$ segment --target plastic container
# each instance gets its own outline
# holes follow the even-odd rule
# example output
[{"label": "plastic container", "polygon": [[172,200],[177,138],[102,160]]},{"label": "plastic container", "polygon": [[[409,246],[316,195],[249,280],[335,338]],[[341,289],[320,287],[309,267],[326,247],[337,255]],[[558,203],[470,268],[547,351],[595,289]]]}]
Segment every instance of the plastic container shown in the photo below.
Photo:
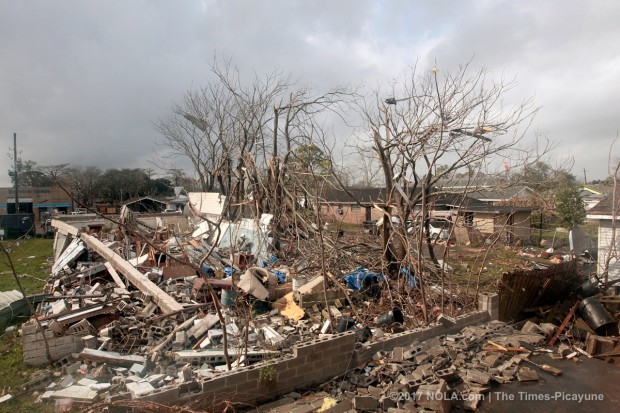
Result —
[{"label": "plastic container", "polygon": [[226,307],[234,306],[237,296],[237,292],[232,290],[222,290],[221,293],[221,302],[223,306],[228,306]]},{"label": "plastic container", "polygon": [[341,317],[336,327],[336,331],[337,333],[341,333],[350,329],[354,328],[355,324],[355,320],[353,318],[349,317]]},{"label": "plastic container", "polygon": [[617,322],[613,317],[601,303],[594,297],[590,297],[582,300],[579,305],[579,310],[584,319],[590,327],[598,333],[603,332],[608,328],[618,324]]},{"label": "plastic container", "polygon": [[381,326],[388,325],[394,323],[404,323],[404,317],[401,310],[398,308],[394,308],[386,314],[377,317],[376,320],[377,326]]}]

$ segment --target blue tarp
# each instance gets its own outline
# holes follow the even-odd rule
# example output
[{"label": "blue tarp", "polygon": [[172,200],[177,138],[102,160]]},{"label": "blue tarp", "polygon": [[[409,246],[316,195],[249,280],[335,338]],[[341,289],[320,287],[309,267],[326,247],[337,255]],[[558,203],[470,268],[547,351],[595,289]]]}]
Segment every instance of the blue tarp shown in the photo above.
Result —
[{"label": "blue tarp", "polygon": [[416,278],[413,271],[406,268],[401,268],[399,273],[403,275],[407,278],[409,286],[411,289],[418,287],[420,284],[419,280]]},{"label": "blue tarp", "polygon": [[277,276],[278,285],[286,282],[286,273],[278,270],[271,270],[269,271]]},{"label": "blue tarp", "polygon": [[356,291],[361,290],[364,284],[377,284],[381,281],[385,280],[384,276],[380,274],[371,272],[363,267],[359,267],[348,275],[342,278],[347,283],[347,287]]},{"label": "blue tarp", "polygon": [[214,270],[212,267],[205,265],[204,264],[201,268],[202,272],[208,276],[213,277],[217,276],[216,275]]},{"label": "blue tarp", "polygon": [[265,267],[274,265],[278,260],[278,258],[274,256],[272,256],[268,258],[267,261],[261,261],[259,265],[260,267],[265,268]]}]

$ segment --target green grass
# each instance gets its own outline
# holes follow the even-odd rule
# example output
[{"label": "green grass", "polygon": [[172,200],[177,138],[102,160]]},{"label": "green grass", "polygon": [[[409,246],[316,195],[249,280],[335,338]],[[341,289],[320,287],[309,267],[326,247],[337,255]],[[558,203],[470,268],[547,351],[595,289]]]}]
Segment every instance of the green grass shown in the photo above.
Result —
[{"label": "green grass", "polygon": [[39,369],[23,365],[22,344],[21,337],[16,334],[16,332],[11,332],[3,335],[0,339],[0,370],[2,373],[0,376],[0,388],[15,396],[11,400],[0,405],[0,412],[38,412],[45,413],[55,411],[52,404],[35,403],[35,397],[33,397],[33,389],[22,393],[20,385],[31,380],[31,375]]},{"label": "green grass", "polygon": [[[4,390],[15,396],[11,400],[0,405],[0,412],[40,412],[44,413],[54,411],[53,405],[47,404],[35,403],[32,390],[22,393],[19,386],[31,380],[31,375],[39,369],[23,365],[22,338],[15,332],[4,333],[3,329],[0,333],[0,383],[0,390]],[[52,256],[53,240],[34,238],[33,239],[2,242],[2,246],[8,250],[14,267],[27,294],[33,294],[40,293],[49,274],[50,266],[48,258]],[[0,255],[0,291],[19,290],[18,286],[14,279],[8,258],[3,251]]]},{"label": "green grass", "polygon": [[[49,275],[50,263],[53,253],[52,249],[53,245],[53,240],[49,239],[35,238],[26,240],[10,241],[2,242],[3,247],[10,251],[11,260],[23,286],[26,294],[34,294],[42,292],[46,280]],[[8,258],[3,252],[0,256],[0,291],[19,290],[12,273]]]}]

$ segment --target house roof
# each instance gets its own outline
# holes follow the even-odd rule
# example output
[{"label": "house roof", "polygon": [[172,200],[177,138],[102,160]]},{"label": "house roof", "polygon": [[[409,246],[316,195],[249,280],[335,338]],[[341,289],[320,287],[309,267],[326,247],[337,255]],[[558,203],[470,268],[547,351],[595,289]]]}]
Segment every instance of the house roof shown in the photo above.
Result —
[{"label": "house roof", "polygon": [[620,197],[620,190],[618,190],[616,194],[616,203],[613,202],[613,193],[609,195],[603,199],[597,204],[588,211],[588,218],[593,218],[590,216],[606,216],[611,217],[613,212],[612,211],[613,206],[616,205],[616,214],[620,215],[619,209]]},{"label": "house roof", "polygon": [[0,292],[0,310],[1,310],[9,306],[10,306],[10,304],[23,298],[23,296],[20,291],[15,290],[10,291]]},{"label": "house roof", "polygon": [[518,186],[511,186],[502,188],[484,189],[476,190],[469,193],[470,196],[479,200],[496,201],[509,200],[516,197],[526,197],[534,191],[526,186],[520,185]]},{"label": "house roof", "polygon": [[443,205],[453,207],[468,207],[466,206],[475,207],[479,207],[486,206],[489,205],[479,200],[468,195],[466,195],[463,199],[463,195],[459,193],[441,193],[443,194],[438,194],[433,197],[432,202],[436,205]]},{"label": "house roof", "polygon": [[603,195],[603,193],[595,189],[584,186],[583,186],[579,188],[579,191],[582,193],[588,193],[598,195]]},{"label": "house roof", "polygon": [[159,200],[148,196],[142,196],[144,197],[132,198],[124,202],[123,205],[128,205],[140,202],[146,200],[148,200],[166,205],[166,201]]},{"label": "house roof", "polygon": [[436,184],[437,187],[444,189],[483,188],[494,188],[502,185],[506,186],[507,182],[505,176],[493,175],[495,176],[487,175],[479,175],[474,177],[457,177],[440,179]]},{"label": "house roof", "polygon": [[364,204],[379,203],[385,201],[386,197],[386,188],[347,188],[348,193],[343,190],[331,189],[326,190],[323,195],[323,201],[329,203],[349,203],[354,204],[358,202]]},{"label": "house roof", "polygon": [[468,195],[466,195],[464,200],[462,194],[442,194],[437,196],[434,200],[435,205],[444,205],[459,208],[461,211],[468,212],[505,213],[527,211],[531,211],[533,208],[520,206],[504,205],[491,205]]}]

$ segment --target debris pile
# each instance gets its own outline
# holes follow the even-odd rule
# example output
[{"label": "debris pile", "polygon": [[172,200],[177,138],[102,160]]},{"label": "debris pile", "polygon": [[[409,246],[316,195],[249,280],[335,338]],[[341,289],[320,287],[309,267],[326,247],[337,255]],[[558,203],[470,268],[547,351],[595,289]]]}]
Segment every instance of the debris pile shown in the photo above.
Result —
[{"label": "debris pile", "polygon": [[319,411],[326,406],[344,412],[353,409],[360,411],[396,412],[429,410],[442,413],[450,412],[453,407],[470,411],[476,410],[490,391],[505,383],[538,381],[546,374],[557,376],[563,375],[561,370],[546,363],[532,360],[535,355],[547,355],[549,360],[568,359],[575,360],[575,356],[565,344],[551,350],[546,347],[544,330],[552,335],[557,327],[553,325],[536,326],[532,323],[520,331],[500,321],[493,321],[479,326],[468,326],[458,333],[434,338],[402,347],[396,347],[390,352],[377,352],[369,362],[332,381],[319,385],[316,390],[304,394],[292,393],[277,401],[260,407],[260,411],[275,413],[291,411]]},{"label": "debris pile", "polygon": [[[358,268],[341,284],[331,275],[302,276],[272,256],[265,267],[254,267],[256,249],[247,246],[248,236],[234,249],[208,246],[208,237],[162,227],[150,228],[143,224],[134,224],[142,233],[140,237],[133,236],[126,230],[94,231],[76,228],[56,219],[55,259],[45,291],[48,295],[38,308],[36,316],[22,327],[25,364],[40,365],[50,362],[63,366],[63,376],[50,375],[36,385],[46,385],[40,399],[46,401],[70,399],[77,402],[94,402],[119,394],[128,394],[135,399],[160,389],[209,377],[268,358],[280,357],[289,353],[293,344],[351,329],[362,319],[372,323],[373,313],[357,319],[344,283],[350,282],[363,299],[367,297],[363,284],[377,284],[377,275]],[[231,263],[222,256],[234,256]],[[402,313],[397,321],[404,322]],[[211,252],[205,260],[205,251]]]},{"label": "debris pile", "polygon": [[[353,329],[360,348],[386,335],[398,333],[432,320],[451,327],[477,294],[454,284],[433,283],[430,275],[423,284],[410,269],[402,268],[394,280],[374,271],[378,254],[367,254],[372,248],[362,239],[348,239],[347,245],[325,242],[320,249],[307,248],[303,253],[294,249],[314,242],[301,243],[295,234],[280,245],[270,228],[268,213],[256,221],[243,219],[236,222],[186,219],[190,225],[166,224],[160,217],[146,223],[124,209],[118,224],[78,228],[56,219],[51,225],[56,229],[53,263],[44,299],[33,318],[22,326],[24,361],[30,365],[54,364],[63,368],[34,378],[27,388],[41,389],[40,400],[54,402],[62,410],[73,404],[143,398],[175,387],[200,394],[204,381],[259,362],[291,356],[295,344],[330,337]],[[449,411],[451,400],[458,400],[464,409],[475,410],[492,383],[537,380],[539,371],[560,374],[547,364],[537,365],[530,356],[545,353],[557,358],[599,357],[611,362],[620,354],[617,337],[618,301],[609,296],[596,298],[599,288],[582,282],[580,272],[571,261],[531,271],[519,270],[503,275],[499,287],[499,319],[517,323],[522,332],[500,321],[466,328],[460,332],[374,354],[373,361],[320,388],[320,406],[306,406],[311,409],[348,408],[373,411],[424,408],[440,412]],[[272,411],[287,411],[309,400],[292,397],[271,404]],[[431,394],[456,395],[438,402]],[[421,304],[419,291],[422,284],[428,301]],[[441,260],[442,273],[453,270]],[[551,351],[546,345],[560,345]],[[610,314],[601,303],[617,314]]]}]

